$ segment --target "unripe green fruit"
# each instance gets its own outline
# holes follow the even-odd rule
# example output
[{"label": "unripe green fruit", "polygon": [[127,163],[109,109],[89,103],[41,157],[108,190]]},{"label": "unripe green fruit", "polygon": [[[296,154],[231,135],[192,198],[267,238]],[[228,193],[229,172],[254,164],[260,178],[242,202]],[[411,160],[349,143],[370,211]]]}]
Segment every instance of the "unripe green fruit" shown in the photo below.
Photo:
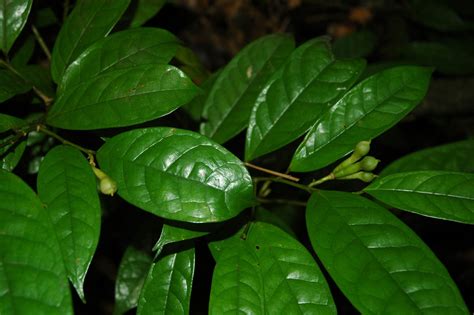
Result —
[{"label": "unripe green fruit", "polygon": [[371,156],[366,156],[360,161],[361,169],[361,170],[366,171],[373,171],[377,166],[380,161],[380,160],[377,159]]},{"label": "unripe green fruit", "polygon": [[109,177],[107,175],[100,180],[99,186],[100,190],[103,194],[113,196],[114,194],[117,190],[117,186],[116,182]]}]

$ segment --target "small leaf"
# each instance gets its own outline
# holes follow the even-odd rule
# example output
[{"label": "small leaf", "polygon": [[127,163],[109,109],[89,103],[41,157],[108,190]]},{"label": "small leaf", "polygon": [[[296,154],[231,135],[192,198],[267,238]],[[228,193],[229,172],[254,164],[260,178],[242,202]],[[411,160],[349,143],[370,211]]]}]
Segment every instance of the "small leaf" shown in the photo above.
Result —
[{"label": "small leaf", "polygon": [[108,140],[100,149],[97,155],[101,168],[117,182],[119,195],[129,202],[149,212],[168,219],[195,223],[224,221],[231,218],[253,204],[253,186],[251,178],[242,162],[224,148],[205,137],[193,132],[171,128],[148,128],[146,129],[137,129],[120,134]]},{"label": "small leaf", "polygon": [[304,134],[326,109],[336,102],[352,85],[365,67],[365,62],[361,60],[349,60],[343,61],[335,60],[326,38],[317,38],[306,43],[299,47],[292,53],[288,62],[274,74],[263,88],[252,111],[246,138],[245,160],[251,160],[264,154],[269,153],[289,143]]},{"label": "small leaf", "polygon": [[139,0],[129,27],[133,28],[138,27],[144,24],[158,13],[162,7],[166,2],[166,0]]},{"label": "small leaf", "polygon": [[466,140],[442,145],[415,152],[398,159],[382,170],[380,174],[381,177],[396,173],[407,172],[412,171],[431,170],[452,171],[459,172],[474,173],[474,159],[472,158],[474,154],[474,140]]},{"label": "small leaf", "polygon": [[195,265],[195,250],[192,248],[177,253],[173,253],[160,258],[156,263],[152,264],[144,285],[140,296],[137,315],[160,314],[189,314],[189,308]]},{"label": "small leaf", "polygon": [[450,1],[428,0],[409,0],[408,3],[410,12],[414,20],[424,25],[440,31],[459,31],[473,29],[474,25],[470,22],[464,21],[459,14],[455,11],[453,7],[449,5]]},{"label": "small leaf", "polygon": [[392,174],[377,180],[363,190],[381,201],[393,207],[423,215],[431,217],[465,223],[474,224],[474,174],[442,171],[419,171],[415,172],[411,172]]},{"label": "small leaf", "polygon": [[152,259],[147,254],[132,247],[128,247],[124,254],[120,263],[115,285],[115,302],[114,315],[120,315],[136,307],[137,307],[141,290],[149,269],[152,264]]},{"label": "small leaf", "polygon": [[94,79],[103,74],[114,70],[131,68],[146,65],[150,65],[167,64],[174,56],[179,45],[178,39],[172,34],[165,30],[154,28],[141,28],[118,32],[96,42],[83,52],[67,69],[60,83],[60,88],[62,91],[74,88],[82,82]]},{"label": "small leaf", "polygon": [[305,172],[319,169],[326,166],[352,151],[356,144],[361,141],[373,139],[397,123],[421,101],[427,91],[431,74],[431,69],[411,66],[401,66],[386,70],[374,75],[359,83],[334,105],[324,113],[311,129],[294,154],[290,167],[291,171]]},{"label": "small leaf", "polygon": [[172,66],[164,65],[145,65],[116,70],[108,72],[63,91],[56,102],[48,113],[47,120],[48,124],[65,129],[86,130],[127,126],[141,123],[161,117],[173,111],[193,98],[197,91],[197,87],[178,69]]},{"label": "small leaf", "polygon": [[257,222],[252,224],[246,239],[232,237],[218,257],[213,276],[209,309],[209,314],[243,313],[260,314],[336,314],[336,308],[327,284],[316,263],[309,252],[296,240],[278,228],[266,223]]},{"label": "small leaf", "polygon": [[53,80],[57,83],[60,82],[62,76],[67,66],[73,62],[85,49],[98,40],[104,37],[109,33],[120,18],[130,3],[130,0],[80,0],[66,20],[59,33],[53,48],[51,64],[51,71]]},{"label": "small leaf", "polygon": [[155,245],[154,244],[153,250],[159,254],[165,245],[173,243],[192,239],[200,237],[209,234],[209,232],[202,229],[198,229],[199,225],[192,229],[188,226],[178,226],[177,224],[173,225],[167,224],[163,224],[162,230],[159,238]]},{"label": "small leaf", "polygon": [[27,37],[15,51],[10,63],[11,63],[14,68],[17,68],[21,66],[25,66],[30,60],[34,52],[35,46],[35,38],[31,35]]},{"label": "small leaf", "polygon": [[[0,168],[6,171],[10,172],[16,167],[20,160],[23,155],[24,151],[26,147],[26,141],[22,139],[19,143],[13,144],[6,144],[0,148]],[[11,129],[20,127],[25,124],[25,121],[16,117],[11,116],[0,113],[0,133],[6,132]]]},{"label": "small leaf", "polygon": [[333,45],[333,49],[334,55],[338,58],[359,58],[368,56],[375,48],[376,40],[377,39],[374,33],[368,30],[360,30],[352,33],[344,37],[338,39],[334,41]]},{"label": "small leaf", "polygon": [[456,286],[443,265],[417,235],[387,210],[365,198],[344,192],[318,191],[312,195],[307,206],[306,217],[308,231],[312,246],[325,267],[338,286],[356,308],[363,314],[423,314],[427,313],[452,314],[468,314],[468,311]]},{"label": "small leaf", "polygon": [[73,314],[71,297],[63,264],[61,259],[59,245],[55,238],[49,218],[40,201],[32,190],[17,175],[0,170],[0,293],[0,314],[47,314],[58,315]]},{"label": "small leaf", "polygon": [[55,94],[55,89],[53,88],[53,84],[49,70],[39,65],[25,65],[17,68],[17,71],[21,74],[23,78],[25,78],[30,88],[34,87],[41,91],[45,96],[53,98]]},{"label": "small leaf", "polygon": [[0,70],[0,103],[4,102],[9,99],[16,95],[21,94],[27,92],[32,88],[29,84],[19,77],[13,74],[7,70]]},{"label": "small leaf", "polygon": [[235,56],[221,72],[211,90],[204,106],[203,116],[206,120],[201,126],[201,133],[220,143],[225,142],[239,133],[247,126],[251,111],[260,92],[266,82],[277,68],[284,63],[294,48],[294,40],[286,34],[275,34],[263,37],[251,43]]},{"label": "small leaf", "polygon": [[54,228],[54,232],[59,242],[61,250],[61,257],[64,262],[68,276],[82,300],[84,300],[83,283],[97,245],[100,233],[101,210],[96,185],[96,180],[90,166],[84,156],[77,149],[64,145],[60,145],[48,152],[41,164],[37,180],[38,194],[45,206]]},{"label": "small leaf", "polygon": [[27,20],[32,4],[32,0],[12,0],[6,1],[0,1],[0,47],[6,55],[7,54],[22,30]]},{"label": "small leaf", "polygon": [[204,81],[200,86],[202,93],[197,94],[190,102],[180,107],[189,114],[193,120],[200,122],[203,109],[207,98],[213,86],[221,71],[217,71]]}]

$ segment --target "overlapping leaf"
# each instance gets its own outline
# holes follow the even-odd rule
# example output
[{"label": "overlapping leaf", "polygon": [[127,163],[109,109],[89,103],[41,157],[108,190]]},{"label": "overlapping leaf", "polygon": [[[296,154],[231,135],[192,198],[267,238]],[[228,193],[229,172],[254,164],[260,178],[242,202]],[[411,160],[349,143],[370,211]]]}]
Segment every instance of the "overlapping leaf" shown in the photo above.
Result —
[{"label": "overlapping leaf", "polygon": [[173,111],[193,98],[197,91],[197,87],[177,68],[167,65],[145,65],[111,71],[67,89],[59,97],[48,113],[47,122],[51,125],[66,129],[82,130],[106,128],[125,126],[141,123],[161,117]]},{"label": "overlapping leaf", "polygon": [[220,143],[224,143],[244,129],[247,125],[251,111],[260,92],[266,82],[278,67],[284,63],[294,48],[294,42],[291,37],[281,34],[274,34],[259,39],[250,44],[232,59],[219,75],[208,96],[203,111],[203,116],[206,120],[201,126],[201,133]]},{"label": "overlapping leaf", "polygon": [[189,314],[189,307],[194,274],[195,258],[195,250],[192,248],[177,253],[173,253],[160,258],[157,262],[152,265],[146,279],[140,296],[137,315],[165,314]]},{"label": "overlapping leaf", "polygon": [[108,140],[99,150],[98,157],[101,168],[117,182],[119,195],[129,202],[145,210],[168,219],[198,223],[223,221],[231,218],[253,203],[253,191],[251,178],[242,162],[225,149],[203,136],[189,131],[171,128],[148,128],[129,131],[118,135]]},{"label": "overlapping leaf", "polygon": [[119,315],[124,313],[131,309],[137,307],[140,294],[147,274],[152,264],[152,259],[147,254],[132,247],[129,247],[125,252],[120,264],[115,285],[115,302],[114,315]]},{"label": "overlapping leaf", "polygon": [[98,40],[104,37],[110,32],[130,3],[130,0],[80,0],[64,23],[59,33],[52,52],[51,69],[52,77],[55,82],[59,83],[64,72],[68,65],[72,63],[85,49]]},{"label": "overlapping leaf", "polygon": [[26,23],[32,4],[32,0],[12,0],[6,1],[0,1],[0,49],[6,54],[7,54]]},{"label": "overlapping leaf", "polygon": [[[0,140],[0,144],[3,144],[0,148],[0,169],[8,171],[12,171],[16,166],[20,160],[23,154],[26,147],[26,141],[23,140],[17,143],[13,144],[4,144],[3,141],[10,141],[8,138]],[[0,134],[9,130],[15,128],[22,126],[25,122],[21,119],[11,116],[0,113]]]},{"label": "overlapping leaf", "polygon": [[153,250],[160,253],[164,246],[168,244],[192,239],[200,237],[205,235],[209,233],[203,229],[192,229],[175,225],[163,224],[162,230],[159,238],[155,245],[154,244]]},{"label": "overlapping leaf", "polygon": [[60,87],[63,92],[76,86],[85,81],[89,81],[107,72],[120,69],[132,68],[138,66],[152,64],[156,65],[161,64],[167,64],[173,57],[179,44],[178,39],[172,34],[165,30],[156,28],[139,28],[118,32],[96,42],[83,52],[67,69],[61,81]]},{"label": "overlapping leaf", "polygon": [[27,92],[31,89],[31,85],[29,84],[19,77],[13,74],[9,70],[0,70],[0,103],[4,102],[14,96],[20,94]]},{"label": "overlapping leaf", "polygon": [[137,27],[142,25],[158,13],[162,7],[166,2],[166,0],[138,0],[137,6],[130,24],[131,27]]},{"label": "overlapping leaf", "polygon": [[81,298],[84,299],[83,285],[87,271],[97,246],[100,233],[100,224],[101,212],[99,199],[96,186],[96,180],[91,168],[84,156],[78,150],[68,146],[60,145],[48,152],[40,166],[37,183],[38,195],[45,206],[54,228],[55,237],[59,242],[61,250],[61,257],[64,262],[68,276]]},{"label": "overlapping leaf", "polygon": [[217,71],[210,76],[199,86],[202,92],[196,95],[190,102],[180,107],[184,110],[190,115],[192,119],[196,121],[200,121],[203,109],[207,98],[214,84],[220,73],[220,71]]},{"label": "overlapping leaf", "polygon": [[418,151],[405,156],[397,160],[382,170],[383,171],[379,174],[381,177],[396,173],[425,170],[438,170],[460,172],[474,173],[474,159],[472,158],[474,155],[474,140],[466,140],[464,141],[460,141]]},{"label": "overlapping leaf", "polygon": [[442,171],[417,171],[411,172],[392,174],[377,180],[363,190],[383,202],[393,207],[432,217],[460,222],[474,224],[474,174]]},{"label": "overlapping leaf", "polygon": [[412,66],[399,66],[376,74],[359,83],[323,114],[309,132],[294,154],[290,167],[291,171],[310,171],[324,167],[352,151],[356,144],[360,141],[373,139],[394,125],[408,113],[422,100],[428,88],[431,73],[430,69]]},{"label": "overlapping leaf", "polygon": [[296,49],[290,57],[289,61],[272,76],[262,90],[252,110],[246,140],[245,159],[250,160],[275,150],[289,143],[305,133],[325,109],[329,107],[337,101],[355,81],[365,66],[365,62],[361,60],[349,60],[343,61],[335,60],[326,38],[317,38],[306,43]]},{"label": "overlapping leaf", "polygon": [[336,314],[336,309],[329,288],[321,272],[308,251],[296,240],[281,230],[269,224],[257,222],[253,223],[245,240],[238,237],[230,239],[218,257],[213,276],[209,309],[209,314],[243,313],[262,314]]},{"label": "overlapping leaf", "polygon": [[72,314],[72,302],[58,243],[54,235],[48,214],[35,194],[20,178],[13,174],[0,170],[0,294],[0,314],[42,314],[63,315]]},{"label": "overlapping leaf", "polygon": [[356,308],[363,314],[415,314],[428,313],[451,314],[468,314],[468,311],[455,284],[444,267],[426,245],[406,226],[387,210],[365,198],[348,193],[321,191],[313,194],[309,201],[306,214],[307,226],[312,245],[327,270],[338,286]]}]

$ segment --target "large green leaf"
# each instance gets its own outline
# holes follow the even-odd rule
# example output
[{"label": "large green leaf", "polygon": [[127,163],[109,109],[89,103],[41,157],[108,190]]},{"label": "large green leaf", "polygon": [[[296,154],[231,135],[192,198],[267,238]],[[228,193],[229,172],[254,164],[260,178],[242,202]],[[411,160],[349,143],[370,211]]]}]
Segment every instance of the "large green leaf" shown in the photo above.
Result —
[{"label": "large green leaf", "polygon": [[127,126],[141,123],[155,119],[165,115],[191,100],[199,89],[177,68],[167,65],[155,65],[152,64],[110,71],[74,86],[63,91],[56,102],[48,113],[47,122],[51,125],[65,129],[84,130]]},{"label": "large green leaf", "polygon": [[4,0],[0,2],[0,47],[6,55],[7,54],[26,23],[32,4],[32,0]]},{"label": "large green leaf", "polygon": [[[26,141],[22,139],[19,143],[11,144],[6,144],[4,145],[2,141],[10,141],[6,139],[4,140],[0,140],[1,147],[0,148],[0,168],[7,171],[12,171],[16,166],[20,160],[23,155],[24,151],[26,147]],[[11,129],[20,127],[25,124],[25,121],[19,118],[0,113],[0,134],[7,131]]]},{"label": "large green leaf", "polygon": [[61,250],[61,257],[64,262],[68,276],[80,296],[84,301],[83,285],[87,271],[96,249],[100,233],[101,210],[96,185],[96,179],[89,164],[80,151],[69,146],[61,145],[49,151],[40,165],[37,181],[38,195],[45,206],[54,228],[55,236],[59,242]]},{"label": "large green leaf", "polygon": [[144,65],[150,65],[167,64],[174,56],[179,45],[178,39],[172,34],[165,30],[156,28],[139,28],[118,32],[96,42],[83,52],[67,69],[60,83],[60,87],[62,91],[75,87],[85,81],[89,81],[103,74],[114,70],[131,68]]},{"label": "large green leaf", "polygon": [[291,55],[289,61],[275,73],[263,88],[252,111],[247,132],[245,159],[250,160],[262,155],[273,151],[289,143],[305,133],[314,123],[324,110],[333,104],[350,88],[365,67],[365,60],[336,60],[331,52],[327,38],[318,38],[309,41],[296,49]]},{"label": "large green leaf", "polygon": [[270,77],[286,60],[294,48],[294,41],[290,36],[282,34],[274,34],[258,39],[247,46],[229,62],[227,66],[223,69],[212,88],[204,106],[203,116],[206,120],[201,126],[201,133],[220,143],[225,142],[239,133],[247,126],[251,111],[260,92]]},{"label": "large green leaf", "polygon": [[394,125],[408,113],[422,100],[428,88],[431,74],[431,70],[426,68],[411,66],[400,66],[380,72],[359,83],[334,105],[325,112],[311,129],[294,154],[290,167],[292,171],[302,172],[315,170],[324,167],[351,152],[357,143],[363,140],[369,140],[379,135]]},{"label": "large green leaf", "polygon": [[131,27],[139,27],[145,23],[159,12],[162,7],[166,2],[166,0],[138,0],[137,6],[134,13],[132,20],[130,24]]},{"label": "large green leaf", "polygon": [[244,313],[249,314],[336,314],[336,308],[327,284],[316,263],[309,252],[296,240],[278,228],[266,223],[257,222],[252,224],[245,240],[239,237],[230,239],[228,243],[224,242],[224,248],[218,257],[213,276],[209,309],[210,314]]},{"label": "large green leaf", "polygon": [[474,173],[474,159],[472,158],[474,155],[474,139],[469,140],[460,141],[426,149],[409,154],[395,161],[381,171],[380,176],[385,176],[396,173],[412,171],[429,170],[437,170]]},{"label": "large green leaf", "polygon": [[21,94],[26,92],[31,89],[31,85],[26,82],[22,79],[16,75],[12,74],[9,70],[0,70],[0,103],[4,102],[17,94]]},{"label": "large green leaf", "polygon": [[242,162],[224,148],[205,137],[193,132],[171,128],[148,128],[129,131],[118,135],[108,140],[100,149],[97,156],[101,167],[118,183],[118,194],[129,202],[145,210],[168,219],[198,223],[223,221],[232,218],[245,208],[253,204],[253,186],[251,178]]},{"label": "large green leaf", "polygon": [[363,197],[343,192],[320,191],[312,194],[307,207],[306,218],[308,231],[313,248],[327,270],[338,286],[356,308],[363,314],[469,314],[456,286],[443,265],[417,235],[387,210]]},{"label": "large green leaf", "polygon": [[0,170],[0,309],[0,314],[56,314],[61,315],[72,314],[72,302],[58,243],[54,235],[48,214],[35,194],[20,178],[13,174]]},{"label": "large green leaf", "polygon": [[51,71],[53,80],[57,83],[59,83],[64,72],[68,65],[72,63],[85,49],[98,40],[104,37],[109,33],[120,18],[128,6],[131,0],[79,0],[73,10],[64,23],[59,33],[53,48],[51,64]]},{"label": "large green leaf", "polygon": [[416,172],[397,173],[380,178],[364,189],[364,191],[381,201],[393,207],[423,215],[443,219],[466,223],[474,224],[474,174],[443,171],[414,171]]},{"label": "large green leaf", "polygon": [[152,259],[147,254],[132,247],[128,247],[122,258],[117,275],[115,286],[115,302],[114,315],[119,315],[124,313],[131,309],[137,307],[140,294],[147,274],[152,264]]},{"label": "large green leaf", "polygon": [[166,314],[189,314],[189,308],[195,265],[195,249],[192,248],[176,253],[169,254],[161,258],[155,263],[151,267],[142,290],[139,301],[137,315]]}]

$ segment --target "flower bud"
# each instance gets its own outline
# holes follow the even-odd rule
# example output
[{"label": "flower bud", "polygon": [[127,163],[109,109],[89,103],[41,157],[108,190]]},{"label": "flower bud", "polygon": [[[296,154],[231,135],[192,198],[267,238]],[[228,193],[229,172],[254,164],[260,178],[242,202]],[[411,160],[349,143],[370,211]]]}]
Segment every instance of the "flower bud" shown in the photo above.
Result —
[{"label": "flower bud", "polygon": [[370,150],[370,141],[360,141],[356,146],[354,151],[354,155],[358,156],[360,158],[368,154]]},{"label": "flower bud", "polygon": [[378,176],[373,174],[374,173],[359,171],[361,172],[353,173],[353,174],[338,178],[338,179],[343,180],[359,179],[360,180],[366,182],[370,182]]},{"label": "flower bud", "polygon": [[361,169],[361,170],[366,171],[373,171],[377,166],[380,161],[380,160],[377,159],[371,156],[366,156],[360,161]]},{"label": "flower bud", "polygon": [[116,182],[109,177],[107,175],[100,180],[99,187],[102,194],[113,196],[114,194],[117,190],[117,186]]}]

